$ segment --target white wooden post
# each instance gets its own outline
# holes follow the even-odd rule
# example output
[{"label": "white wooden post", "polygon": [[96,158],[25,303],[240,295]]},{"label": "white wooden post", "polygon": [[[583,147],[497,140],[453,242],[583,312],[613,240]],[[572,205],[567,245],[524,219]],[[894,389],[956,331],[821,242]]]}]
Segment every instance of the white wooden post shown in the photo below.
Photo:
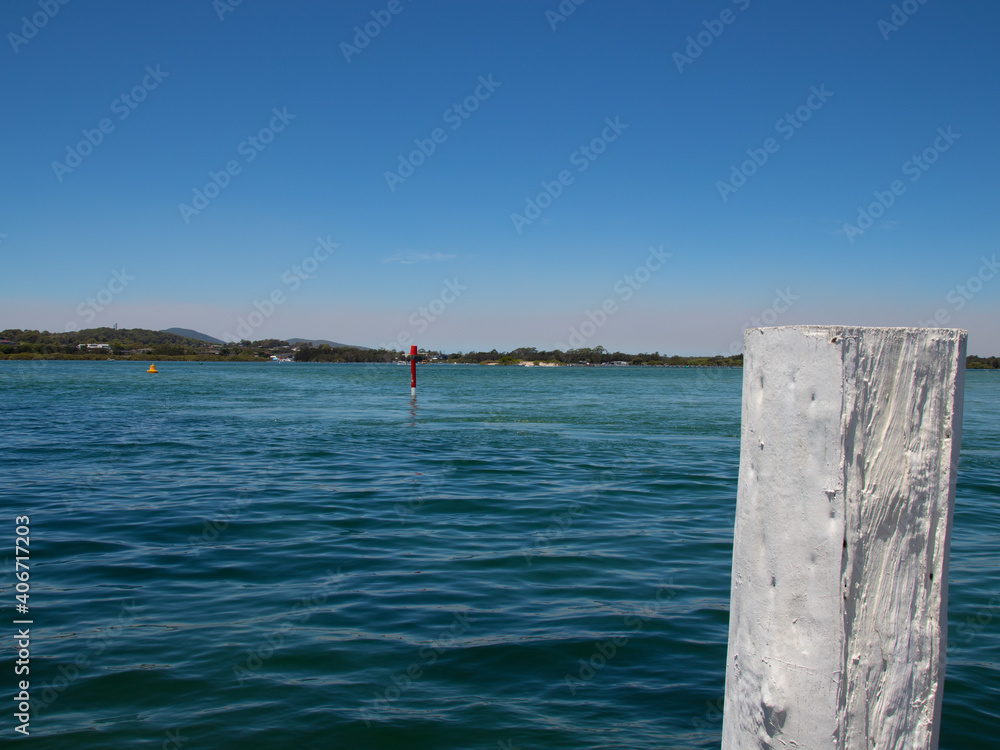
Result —
[{"label": "white wooden post", "polygon": [[735,529],[722,749],[789,748],[855,750],[933,750],[937,749],[945,668],[949,544],[960,443],[967,333],[962,330],[828,326],[789,326],[745,331],[741,454]]}]

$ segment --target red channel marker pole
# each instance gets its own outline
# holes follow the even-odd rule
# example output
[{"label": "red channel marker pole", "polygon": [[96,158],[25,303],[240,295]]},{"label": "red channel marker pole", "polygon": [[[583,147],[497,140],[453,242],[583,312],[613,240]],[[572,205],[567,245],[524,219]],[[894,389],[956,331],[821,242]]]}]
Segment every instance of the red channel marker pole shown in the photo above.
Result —
[{"label": "red channel marker pole", "polygon": [[411,369],[411,395],[415,396],[416,392],[416,372],[417,350],[417,346],[412,344],[410,349]]}]

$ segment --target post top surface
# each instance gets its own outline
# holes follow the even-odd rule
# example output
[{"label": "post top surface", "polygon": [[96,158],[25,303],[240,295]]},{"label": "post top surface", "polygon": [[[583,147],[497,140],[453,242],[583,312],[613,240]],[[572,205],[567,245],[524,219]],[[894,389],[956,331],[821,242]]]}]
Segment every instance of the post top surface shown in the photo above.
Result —
[{"label": "post top surface", "polygon": [[942,337],[951,337],[958,338],[967,337],[967,330],[955,328],[903,327],[886,327],[831,324],[827,325],[810,324],[806,325],[795,325],[747,328],[744,332],[749,335],[753,332],[763,333],[768,332],[799,331],[806,334],[835,335],[842,335],[887,334],[891,335],[918,334],[922,333]]}]

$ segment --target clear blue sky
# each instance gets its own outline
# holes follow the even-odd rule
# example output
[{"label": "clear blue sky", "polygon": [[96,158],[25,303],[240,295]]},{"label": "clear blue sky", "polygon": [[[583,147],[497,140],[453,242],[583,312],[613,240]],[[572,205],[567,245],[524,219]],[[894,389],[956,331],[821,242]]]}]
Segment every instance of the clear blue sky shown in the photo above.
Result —
[{"label": "clear blue sky", "polygon": [[[61,331],[73,326],[190,327],[214,336],[322,338],[373,346],[411,336],[421,346],[449,351],[581,343],[635,351],[723,353],[739,347],[744,325],[814,323],[917,325],[938,320],[970,331],[970,353],[1000,354],[1000,269],[993,270],[1000,218],[999,4],[968,0],[938,0],[893,2],[651,2],[505,0],[362,2],[191,0],[176,3],[7,0],[0,10],[0,260],[3,270],[0,327]],[[556,196],[529,211],[545,182]]]}]

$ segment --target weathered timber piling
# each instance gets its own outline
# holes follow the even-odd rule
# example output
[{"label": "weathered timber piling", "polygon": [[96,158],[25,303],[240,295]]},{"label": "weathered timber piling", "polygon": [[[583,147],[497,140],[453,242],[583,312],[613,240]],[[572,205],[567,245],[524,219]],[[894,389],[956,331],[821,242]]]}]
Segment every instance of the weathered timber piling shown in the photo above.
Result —
[{"label": "weathered timber piling", "polygon": [[949,543],[959,454],[967,332],[949,329],[790,326],[752,329],[745,332],[741,454],[734,543],[723,750],[759,748],[937,749],[945,666]]}]

